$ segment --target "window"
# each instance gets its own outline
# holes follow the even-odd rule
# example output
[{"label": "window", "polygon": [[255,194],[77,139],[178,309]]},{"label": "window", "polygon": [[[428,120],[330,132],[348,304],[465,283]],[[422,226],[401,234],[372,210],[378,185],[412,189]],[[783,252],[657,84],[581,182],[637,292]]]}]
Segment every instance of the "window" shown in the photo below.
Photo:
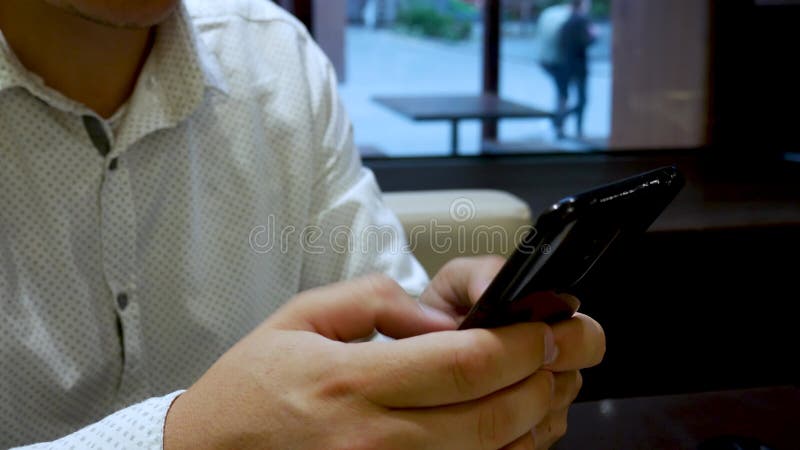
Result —
[{"label": "window", "polygon": [[[516,153],[601,151],[605,149],[699,147],[708,143],[710,0],[410,0],[293,0],[295,13],[305,13],[317,39],[336,65],[340,75],[340,93],[354,123],[356,144],[364,157],[449,156]],[[585,88],[585,101],[581,103],[581,89]]]},{"label": "window", "polygon": [[[357,144],[364,155],[413,156],[441,156],[450,154],[453,125],[448,119],[417,121],[378,102],[381,97],[416,98],[478,95],[481,90],[481,13],[478,7],[463,2],[426,0],[401,2],[371,1],[349,1],[349,13],[346,33],[346,76],[340,86],[340,93],[354,123]],[[475,120],[458,123],[459,154],[475,154],[479,151],[480,124]]]}]

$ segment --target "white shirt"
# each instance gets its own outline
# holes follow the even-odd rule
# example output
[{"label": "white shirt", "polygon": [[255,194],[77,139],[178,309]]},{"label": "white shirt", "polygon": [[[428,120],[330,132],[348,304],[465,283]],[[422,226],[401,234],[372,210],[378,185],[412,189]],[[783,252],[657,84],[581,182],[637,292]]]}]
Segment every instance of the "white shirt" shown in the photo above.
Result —
[{"label": "white shirt", "polygon": [[566,3],[554,5],[544,9],[537,20],[537,28],[536,35],[539,40],[539,62],[543,64],[557,64],[561,63],[560,38],[562,28],[572,14],[572,7]]},{"label": "white shirt", "polygon": [[[375,271],[387,273],[415,295],[428,283],[424,271],[403,247],[404,239],[396,218],[384,205],[372,173],[362,167],[353,144],[351,126],[338,100],[333,68],[298,22],[267,0],[190,0],[158,28],[156,41],[125,111],[114,128],[84,106],[62,96],[23,68],[0,37],[0,383],[0,448],[66,437],[42,448],[161,448],[165,413],[175,396],[194,382],[224,352],[298,291]],[[392,241],[376,244],[375,236]]]}]

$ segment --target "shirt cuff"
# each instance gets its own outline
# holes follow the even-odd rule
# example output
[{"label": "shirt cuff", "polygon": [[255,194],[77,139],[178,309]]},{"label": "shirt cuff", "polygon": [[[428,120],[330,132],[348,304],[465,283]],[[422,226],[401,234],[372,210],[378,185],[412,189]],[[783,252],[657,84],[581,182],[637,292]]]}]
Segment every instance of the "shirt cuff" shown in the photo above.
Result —
[{"label": "shirt cuff", "polygon": [[41,450],[45,449],[60,450],[83,448],[104,449],[110,449],[163,450],[163,433],[167,413],[173,402],[185,390],[179,390],[162,397],[152,398],[116,412],[109,416],[74,433],[54,441],[36,444],[24,447],[17,447],[16,450]]}]

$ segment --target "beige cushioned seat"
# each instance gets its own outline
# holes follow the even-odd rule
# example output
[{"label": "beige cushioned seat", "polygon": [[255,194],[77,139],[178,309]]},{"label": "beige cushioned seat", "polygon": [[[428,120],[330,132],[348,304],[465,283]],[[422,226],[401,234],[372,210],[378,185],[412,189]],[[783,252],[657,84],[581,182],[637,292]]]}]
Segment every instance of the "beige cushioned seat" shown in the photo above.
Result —
[{"label": "beige cushioned seat", "polygon": [[417,191],[384,193],[384,199],[388,207],[398,215],[409,241],[410,248],[429,274],[433,276],[444,263],[456,257],[492,254],[507,256],[513,252],[516,244],[529,228],[532,220],[530,208],[523,200],[507,192],[495,190],[444,190],[440,191]]}]

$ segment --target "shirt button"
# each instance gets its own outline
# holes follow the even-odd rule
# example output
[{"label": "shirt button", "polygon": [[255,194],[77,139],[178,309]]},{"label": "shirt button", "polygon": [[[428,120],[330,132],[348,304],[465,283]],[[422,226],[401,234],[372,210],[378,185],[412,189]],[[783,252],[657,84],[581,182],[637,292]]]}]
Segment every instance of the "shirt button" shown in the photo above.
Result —
[{"label": "shirt button", "polygon": [[117,295],[117,303],[120,310],[125,310],[128,304],[128,295],[125,293],[121,293]]},{"label": "shirt button", "polygon": [[157,83],[157,81],[154,75],[151,75],[145,78],[145,86],[148,90],[152,90],[156,87]]}]

